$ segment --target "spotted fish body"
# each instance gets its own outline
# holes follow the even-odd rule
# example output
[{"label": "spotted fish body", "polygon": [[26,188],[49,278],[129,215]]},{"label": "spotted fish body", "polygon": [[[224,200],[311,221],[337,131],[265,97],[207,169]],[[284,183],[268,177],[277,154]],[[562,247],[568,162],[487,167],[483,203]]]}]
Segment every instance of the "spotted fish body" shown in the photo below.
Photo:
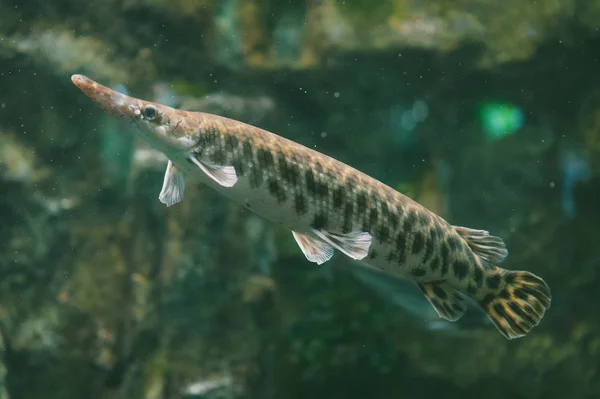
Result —
[{"label": "spotted fish body", "polygon": [[414,201],[375,179],[335,159],[267,131],[236,121],[211,114],[187,112],[123,95],[80,75],[74,75],[72,80],[83,92],[109,113],[130,120],[140,128],[140,136],[170,159],[159,200],[169,206],[183,200],[184,176],[192,176],[266,219],[289,228],[308,260],[320,264],[329,260],[335,249],[369,266],[415,281],[441,318],[454,321],[461,317],[466,310],[465,297],[470,297],[481,306],[502,334],[509,339],[523,336],[537,325],[550,305],[551,295],[548,287],[542,279],[526,271],[510,271],[497,267],[508,254],[502,240],[483,231],[454,226]]},{"label": "spotted fish body", "polygon": [[267,219],[285,226],[296,232],[309,233],[314,230],[324,230],[343,234],[355,231],[368,232],[373,238],[366,262],[374,267],[418,281],[433,281],[454,277],[462,289],[467,289],[466,278],[474,269],[475,258],[467,245],[447,222],[404,195],[367,175],[337,160],[261,129],[214,115],[206,115],[203,123],[209,133],[201,138],[197,151],[214,163],[234,166],[238,176],[239,192],[215,186],[219,191]]}]

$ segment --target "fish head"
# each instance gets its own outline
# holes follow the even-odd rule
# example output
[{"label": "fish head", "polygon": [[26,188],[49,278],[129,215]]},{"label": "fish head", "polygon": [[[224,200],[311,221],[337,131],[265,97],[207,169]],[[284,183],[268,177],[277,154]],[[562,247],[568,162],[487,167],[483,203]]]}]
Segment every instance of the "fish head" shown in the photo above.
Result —
[{"label": "fish head", "polygon": [[175,150],[186,151],[196,147],[200,139],[200,129],[191,129],[185,117],[185,111],[178,110],[161,104],[143,100],[129,96],[102,85],[85,76],[76,74],[71,77],[72,82],[100,107],[109,114],[115,117],[129,121],[137,126],[141,137],[157,149],[167,153]]}]

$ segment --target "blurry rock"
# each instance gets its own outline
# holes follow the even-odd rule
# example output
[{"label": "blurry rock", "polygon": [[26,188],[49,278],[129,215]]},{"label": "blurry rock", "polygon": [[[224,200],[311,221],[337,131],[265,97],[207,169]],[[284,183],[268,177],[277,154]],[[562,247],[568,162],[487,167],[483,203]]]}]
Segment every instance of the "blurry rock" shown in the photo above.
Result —
[{"label": "blurry rock", "polygon": [[115,50],[111,48],[111,45],[91,36],[75,36],[72,32],[58,29],[48,29],[26,35],[19,34],[7,37],[0,36],[0,47],[4,47],[31,57],[39,63],[53,69],[59,74],[70,74],[76,72],[88,74],[101,81],[118,83],[128,80],[129,72],[125,60],[115,60]]}]

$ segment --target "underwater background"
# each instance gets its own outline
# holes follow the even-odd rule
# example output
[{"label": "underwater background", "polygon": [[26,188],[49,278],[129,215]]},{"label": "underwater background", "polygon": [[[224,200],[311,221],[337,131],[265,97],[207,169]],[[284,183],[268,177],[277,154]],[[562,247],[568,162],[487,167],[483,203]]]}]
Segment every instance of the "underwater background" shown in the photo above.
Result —
[{"label": "underwater background", "polygon": [[[600,1],[444,0],[94,0],[0,1],[0,399],[345,398],[600,398]],[[158,201],[166,160],[135,138],[133,127],[109,117],[84,96],[69,80],[77,72],[130,95],[183,109],[214,113],[253,124],[330,155],[403,192],[453,224],[488,230],[505,241],[510,252],[504,268],[530,271],[547,280],[554,299],[542,322],[525,337],[509,341],[500,334],[475,305],[455,324],[441,320],[412,283],[375,274],[342,255],[321,266],[308,262],[287,230],[260,218],[202,185],[188,184],[184,201],[168,209]]]}]

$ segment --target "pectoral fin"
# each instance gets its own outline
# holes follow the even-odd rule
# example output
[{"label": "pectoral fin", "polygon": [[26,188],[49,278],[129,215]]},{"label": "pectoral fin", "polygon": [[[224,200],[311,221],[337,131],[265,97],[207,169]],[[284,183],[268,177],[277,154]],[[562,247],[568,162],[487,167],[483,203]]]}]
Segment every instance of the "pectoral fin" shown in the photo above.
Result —
[{"label": "pectoral fin", "polygon": [[162,189],[158,197],[160,201],[168,207],[169,207],[183,200],[185,184],[183,172],[181,172],[169,159],[166,171],[165,172]]},{"label": "pectoral fin", "polygon": [[367,232],[352,232],[345,234],[340,234],[315,230],[314,233],[319,237],[332,246],[351,258],[357,260],[361,260],[367,256],[372,240],[372,236]]},{"label": "pectoral fin", "polygon": [[222,186],[226,187],[230,187],[234,186],[237,181],[237,175],[234,166],[228,166],[216,165],[207,161],[197,159],[195,155],[191,154],[188,158],[196,165],[207,175],[216,182]]},{"label": "pectoral fin", "polygon": [[307,259],[320,265],[326,262],[333,256],[334,250],[330,245],[320,239],[311,237],[310,236],[292,231],[294,237]]}]

